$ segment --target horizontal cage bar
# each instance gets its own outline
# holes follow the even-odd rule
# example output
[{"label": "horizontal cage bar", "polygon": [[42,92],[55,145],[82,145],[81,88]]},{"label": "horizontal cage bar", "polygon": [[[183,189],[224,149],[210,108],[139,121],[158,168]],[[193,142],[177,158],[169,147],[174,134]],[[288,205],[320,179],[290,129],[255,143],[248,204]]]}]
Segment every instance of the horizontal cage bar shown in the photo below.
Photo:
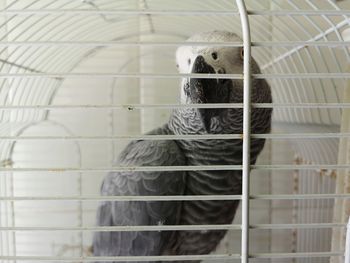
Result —
[{"label": "horizontal cage bar", "polygon": [[[95,105],[91,104],[79,105],[0,105],[0,110],[28,109],[46,110],[59,109],[122,109],[130,111],[142,109],[162,109],[185,108],[203,108],[207,109],[214,108],[243,108],[243,103],[206,103],[204,104],[130,104],[108,105]],[[282,103],[252,103],[252,107],[257,108],[285,108],[308,109],[312,109],[325,108],[329,109],[350,108],[350,103]]]},{"label": "horizontal cage bar", "polygon": [[[138,16],[141,15],[152,15],[167,16],[171,15],[176,16],[206,16],[208,15],[225,16],[239,15],[239,12],[234,10],[225,11],[217,10],[212,11],[204,10],[165,10],[167,9],[159,10],[140,10],[126,9],[102,10],[80,9],[5,9],[0,10],[0,15],[48,15],[52,14],[77,15],[134,15]],[[319,16],[337,16],[350,15],[350,10],[248,10],[248,15],[278,16],[285,16],[289,15],[298,16],[310,15]]]},{"label": "horizontal cage bar", "polygon": [[[118,46],[145,46],[166,47],[189,46],[223,47],[243,47],[243,43],[239,42],[171,42],[157,42],[135,41],[55,41],[57,42],[51,41],[0,41],[0,46],[30,46],[51,47],[55,46],[60,47],[70,47],[74,46],[93,47]],[[350,41],[310,41],[268,41],[252,42],[252,47],[290,47],[297,46],[312,47],[310,46],[319,47],[337,47],[350,46]]]},{"label": "horizontal cage bar", "polygon": [[[0,79],[3,78],[55,78],[59,79],[66,78],[138,78],[161,79],[167,79],[188,78],[211,79],[243,79],[243,74],[176,74],[162,74],[140,73],[114,73],[116,74],[108,73],[0,73]],[[256,79],[323,79],[346,79],[350,78],[350,73],[328,73],[301,73],[279,74],[251,74]]]},{"label": "horizontal cage bar", "polygon": [[[15,202],[26,201],[139,201],[143,202],[152,201],[177,201],[210,200],[241,200],[241,195],[196,195],[154,196],[143,196],[138,196],[0,196],[0,201],[11,201]],[[308,200],[331,199],[350,199],[350,193],[347,194],[290,194],[292,195],[285,194],[257,195],[250,195],[248,199],[255,200]]]},{"label": "horizontal cage bar", "polygon": [[[52,257],[44,256],[0,256],[0,259],[5,260],[33,261],[51,261],[55,262],[76,261],[92,262],[111,261],[119,262],[124,261],[130,261],[128,262],[137,261],[180,261],[203,260],[213,260],[211,261],[225,260],[240,259],[240,254],[213,254],[211,255],[194,255],[172,256],[134,256],[102,257],[58,257],[50,256]],[[252,254],[248,256],[251,258],[261,258],[259,259],[277,258],[281,259],[288,258],[321,258],[335,256],[340,256],[344,255],[344,252],[305,252],[303,253],[266,253]]]},{"label": "horizontal cage bar", "polygon": [[[67,136],[0,136],[0,140],[14,141],[27,140],[74,140],[72,141],[81,140],[86,140],[90,141],[97,140],[109,141],[118,140],[209,140],[213,139],[217,140],[242,139],[242,134],[209,134],[207,135],[130,135],[108,136],[75,136],[71,135]],[[350,133],[290,133],[288,134],[251,134],[251,138],[258,139],[315,139],[338,138],[343,138],[350,137]]]},{"label": "horizontal cage bar", "polygon": [[[54,231],[67,231],[102,232],[124,232],[147,231],[193,231],[204,230],[208,231],[219,230],[241,230],[241,224],[214,224],[212,225],[157,225],[151,226],[147,225],[141,226],[136,225],[134,226],[129,225],[127,226],[113,226],[83,227],[52,227],[46,226],[24,227],[0,227],[0,231],[16,232],[33,231],[39,231],[43,232]],[[345,228],[348,224],[340,223],[307,223],[303,224],[253,224],[249,226],[250,229],[265,230],[275,230],[298,229],[316,229],[339,228]]]},{"label": "horizontal cage bar", "polygon": [[125,261],[130,262],[136,261],[138,262],[142,261],[146,262],[153,261],[180,261],[203,260],[214,260],[212,261],[219,260],[238,259],[241,257],[237,254],[233,254],[229,255],[197,255],[175,256],[129,256],[107,257],[56,257],[24,256],[0,256],[0,260],[8,260],[31,261],[41,261],[48,262],[46,261],[55,262],[67,262],[65,261],[74,262],[121,262]]},{"label": "horizontal cage bar", "polygon": [[[58,167],[46,168],[31,168],[17,167],[13,168],[9,167],[0,167],[0,172],[114,172],[118,171],[122,172],[129,171],[183,171],[201,171],[224,170],[241,170],[243,166],[239,165],[212,165],[202,166],[197,166],[127,166],[96,168],[91,167],[87,168],[82,168],[68,167],[62,168]],[[250,165],[251,169],[260,170],[323,170],[342,169],[346,169],[350,168],[350,164],[338,165],[310,164],[300,165],[294,164],[296,165]]]}]

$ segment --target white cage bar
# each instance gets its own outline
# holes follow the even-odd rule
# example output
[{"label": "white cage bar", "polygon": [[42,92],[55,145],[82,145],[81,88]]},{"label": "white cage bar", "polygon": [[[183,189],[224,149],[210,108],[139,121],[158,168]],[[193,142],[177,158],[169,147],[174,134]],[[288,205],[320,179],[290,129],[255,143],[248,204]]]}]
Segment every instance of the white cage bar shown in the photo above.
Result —
[{"label": "white cage bar", "polygon": [[[348,173],[350,164],[321,161],[314,156],[325,155],[324,148],[314,146],[324,144],[336,148],[332,143],[340,140],[349,141],[349,131],[339,130],[342,111],[350,109],[350,102],[342,100],[342,82],[350,78],[350,72],[344,69],[348,63],[350,42],[342,40],[340,32],[349,26],[350,5],[344,1],[337,6],[332,0],[318,1],[279,0],[267,1],[242,0],[215,2],[202,1],[200,5],[196,1],[178,2],[179,6],[167,6],[156,0],[149,0],[150,8],[141,1],[71,1],[31,0],[25,5],[18,0],[8,1],[2,0],[0,15],[0,156],[0,209],[4,216],[0,216],[0,262],[69,262],[73,261],[96,262],[103,261],[130,262],[143,260],[154,261],[187,261],[204,259],[210,262],[280,262],[325,262],[329,259],[342,262],[345,248],[339,246],[326,251],[277,250],[273,246],[280,241],[274,231],[335,229],[345,234],[346,222],[341,221],[325,222],[320,214],[314,222],[284,222],[277,205],[282,203],[291,211],[288,202],[301,201],[311,207],[317,201],[349,201],[350,192],[335,192],[331,185],[327,185],[322,178],[333,178],[340,171]],[[165,136],[141,135],[141,131],[148,128],[147,120],[161,118],[161,113],[173,108],[190,107],[165,100],[160,102],[150,99],[157,91],[147,91],[148,82],[175,81],[185,77],[216,78],[219,75],[180,74],[157,69],[146,57],[160,58],[154,54],[157,47],[167,59],[168,51],[181,45],[245,47],[244,74],[220,74],[219,78],[244,80],[244,104],[223,104],[191,105],[190,108],[244,108],[244,135],[207,135]],[[83,251],[85,237],[95,231],[140,231],[219,230],[224,229],[241,232],[241,251],[232,252],[223,250],[211,255],[132,257],[92,257]],[[86,191],[86,184],[94,175],[99,177],[110,171],[146,171],[243,170],[243,195],[173,196],[120,196],[106,197]],[[242,222],[234,222],[229,225],[177,225],[96,227],[86,222],[91,216],[92,204],[101,201],[170,201],[174,200],[242,200]],[[108,158],[112,159],[127,141],[138,140],[243,139],[244,145],[242,165],[121,167],[97,159],[90,151],[94,146],[98,149],[112,145]],[[28,233],[40,234],[51,233],[67,233],[81,240],[64,241],[63,249],[72,243],[77,244],[79,253],[60,252],[52,248],[51,255],[37,254],[35,249],[23,250],[22,242],[30,237]],[[48,205],[65,204],[76,212],[63,211],[61,216],[77,215],[78,225],[45,225],[42,221],[29,226],[23,219],[30,207],[38,208],[43,201]],[[55,162],[47,163],[25,157],[29,149],[46,144],[58,146],[54,143],[65,145],[80,156],[82,162],[79,166],[75,159],[55,166]],[[185,37],[202,28],[242,28],[243,43],[226,43],[184,42]],[[271,134],[250,134],[250,108],[274,108],[276,123],[286,122]],[[298,171],[299,180],[310,186],[316,182],[321,192],[304,193],[298,188],[295,193],[278,191],[275,181],[277,173],[288,173]],[[266,104],[250,103],[250,77],[267,79],[271,83],[276,101]],[[269,162],[249,166],[249,138],[266,138],[270,143]],[[90,67],[92,62],[108,61],[109,48],[116,54],[135,48],[138,54],[117,65],[120,69],[109,72]],[[41,192],[39,182],[70,175],[76,182],[76,192]],[[85,117],[91,113],[95,122],[108,115],[107,125],[101,125],[110,133],[102,133],[91,128],[96,134],[84,133],[69,122]],[[109,98],[84,99],[80,101],[71,97],[92,92],[93,87],[74,93],[79,84],[98,83],[109,90]],[[290,163],[276,162],[278,141],[286,142],[295,154],[304,154],[305,163]],[[271,214],[268,223],[249,222],[249,213],[256,202],[270,202],[263,207]],[[268,192],[249,192],[249,176],[256,180],[255,171],[270,179]],[[137,87],[138,96],[146,95],[140,101],[127,97],[124,91],[119,91],[126,101],[116,99],[113,91],[129,84]],[[269,248],[250,245],[256,240],[248,240],[249,232],[253,235],[259,231],[269,231]],[[135,115],[132,120],[137,127],[117,130],[115,123],[118,113]],[[249,59],[252,54],[257,59],[263,70],[263,74],[250,74]],[[185,28],[181,21],[175,26],[165,20],[175,22],[174,16],[194,23],[192,27]],[[287,231],[282,237],[297,243],[301,241]],[[293,216],[307,220],[305,211],[301,208]],[[314,130],[306,129],[303,125],[323,126]],[[40,190],[41,196],[30,190],[23,191],[25,187]],[[147,34],[147,26],[159,34]],[[58,122],[71,114],[75,117],[66,121]],[[35,130],[35,125],[41,123],[48,125]],[[212,21],[213,25],[208,22],[202,26],[203,18]],[[317,242],[310,233],[309,243]],[[154,72],[144,71],[150,65]],[[63,24],[55,27],[55,19]],[[38,184],[29,183],[27,177]],[[52,247],[58,245],[50,239]],[[61,126],[69,129],[58,131]],[[320,177],[313,181],[316,173]],[[180,33],[176,26],[184,30]],[[291,182],[285,179],[285,185]],[[125,28],[134,32],[126,32]]]}]

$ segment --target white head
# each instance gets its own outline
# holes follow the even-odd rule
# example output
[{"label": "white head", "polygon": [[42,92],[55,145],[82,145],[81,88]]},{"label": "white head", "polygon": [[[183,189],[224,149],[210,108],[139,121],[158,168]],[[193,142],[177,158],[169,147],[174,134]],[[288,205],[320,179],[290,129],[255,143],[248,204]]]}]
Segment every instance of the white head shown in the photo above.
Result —
[{"label": "white head", "polygon": [[[214,71],[213,73],[241,74],[243,70],[243,47],[238,47],[192,46],[180,46],[176,52],[176,60],[179,73],[210,73],[208,72],[196,72],[194,65],[198,56],[202,56],[206,64],[210,65]],[[205,32],[194,35],[187,40],[189,42],[242,42],[242,39],[233,33],[225,31],[212,31],[210,32]],[[181,103],[195,103],[185,92],[186,88],[189,88],[190,79],[184,78],[181,85]]]}]

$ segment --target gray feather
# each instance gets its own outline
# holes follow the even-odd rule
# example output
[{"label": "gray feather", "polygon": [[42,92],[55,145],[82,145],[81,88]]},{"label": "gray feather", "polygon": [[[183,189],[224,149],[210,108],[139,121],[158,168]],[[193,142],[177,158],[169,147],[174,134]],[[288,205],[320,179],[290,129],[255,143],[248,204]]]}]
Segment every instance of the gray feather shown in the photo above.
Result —
[{"label": "gray feather", "polygon": [[[102,226],[118,226],[149,225],[168,224],[173,225],[178,223],[178,216],[181,203],[176,201],[172,202],[137,202],[139,201],[118,202],[107,201],[101,203],[97,212],[97,225]],[[101,189],[101,194],[105,196],[117,196],[121,195],[130,196],[150,195],[154,196],[161,195],[182,195],[184,191],[184,172],[114,172],[108,174],[104,180]],[[159,255],[161,252],[166,240],[170,238],[171,232],[164,232],[155,231],[151,232],[96,232],[94,236],[93,245],[94,256],[134,256]],[[124,149],[119,158],[118,165],[125,166],[160,166],[185,165],[185,160],[183,155],[175,142],[171,141],[158,141],[133,141]],[[155,134],[165,134],[169,133],[167,125],[150,133]]]}]

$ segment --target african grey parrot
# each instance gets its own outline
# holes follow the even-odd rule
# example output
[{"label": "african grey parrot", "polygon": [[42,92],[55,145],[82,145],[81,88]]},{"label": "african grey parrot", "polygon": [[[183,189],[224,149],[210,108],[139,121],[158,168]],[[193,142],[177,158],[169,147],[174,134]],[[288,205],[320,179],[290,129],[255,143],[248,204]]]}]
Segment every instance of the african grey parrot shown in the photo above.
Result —
[{"label": "african grey parrot", "polygon": [[[97,214],[97,222],[98,226],[172,225],[231,224],[240,201],[212,201],[172,201],[142,202],[138,201],[118,202],[105,201],[100,204]],[[241,195],[241,171],[220,171],[129,172],[110,172],[104,180],[101,189],[101,194],[110,196],[127,195]],[[195,140],[141,140],[132,142],[121,152],[117,165],[125,166],[239,165],[242,163],[242,140],[214,139],[209,140],[197,139]],[[225,234],[225,230],[203,231],[96,232],[93,241],[93,251],[95,256],[146,256],[169,255],[190,255],[207,254],[214,250]],[[167,124],[149,133],[161,135],[218,134],[242,134],[242,108],[220,109],[185,108],[174,109]],[[206,73],[237,74],[243,72],[243,48],[236,47],[181,46],[176,53],[177,65],[180,73]],[[243,80],[184,78],[181,84],[181,103],[243,103]],[[270,129],[272,109],[268,108],[252,108],[251,125],[251,133],[268,133]],[[233,33],[224,31],[213,31],[195,35],[187,40],[193,42],[242,42],[240,38]],[[252,85],[252,103],[270,103],[272,99],[269,85],[264,79],[254,79]],[[251,163],[254,164],[265,143],[264,139],[251,139]],[[260,73],[257,63],[252,59],[253,73]]]}]

